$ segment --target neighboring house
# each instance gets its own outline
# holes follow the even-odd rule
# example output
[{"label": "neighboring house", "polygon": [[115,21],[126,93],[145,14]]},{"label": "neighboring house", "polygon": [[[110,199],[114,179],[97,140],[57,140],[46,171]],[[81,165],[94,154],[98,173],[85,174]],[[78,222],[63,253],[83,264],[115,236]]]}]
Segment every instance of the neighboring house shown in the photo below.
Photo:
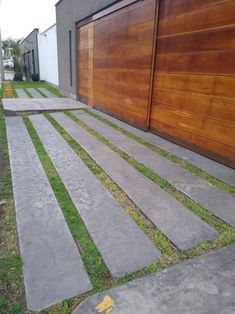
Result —
[{"label": "neighboring house", "polygon": [[2,87],[1,85],[2,81],[4,78],[4,74],[3,59],[3,52],[2,47],[1,32],[1,27],[0,29],[0,88]]},{"label": "neighboring house", "polygon": [[38,45],[37,36],[39,32],[39,28],[35,28],[27,37],[20,42],[20,47],[22,60],[27,69],[27,71],[29,76],[36,75],[39,77],[39,68],[38,49]]},{"label": "neighboring house", "polygon": [[59,85],[61,89],[73,94],[82,101],[138,127],[158,134],[170,140],[231,166],[235,168],[235,41],[235,1],[189,0],[168,1],[164,0],[144,0],[140,1],[128,0],[119,1],[103,0],[60,0],[56,5],[59,76]]},{"label": "neighboring house", "polygon": [[54,85],[58,86],[58,68],[57,45],[56,25],[56,23],[49,28],[43,32],[39,34],[38,35],[38,43],[39,61],[40,79],[48,82],[53,84]]}]

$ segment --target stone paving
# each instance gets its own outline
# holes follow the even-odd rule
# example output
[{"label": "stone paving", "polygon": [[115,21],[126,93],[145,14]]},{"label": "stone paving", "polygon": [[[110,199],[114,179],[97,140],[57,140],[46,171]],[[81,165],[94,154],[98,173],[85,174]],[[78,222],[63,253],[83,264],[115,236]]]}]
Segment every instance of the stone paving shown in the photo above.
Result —
[{"label": "stone paving", "polygon": [[[38,92],[35,88],[27,88],[27,91],[31,94],[33,98],[46,98]],[[59,98],[54,94],[50,92],[50,91],[43,87],[38,87],[38,88],[46,97],[51,98]],[[23,98],[29,98],[28,94],[21,88],[17,88],[16,91],[18,97],[22,99]]]},{"label": "stone paving", "polygon": [[200,169],[217,178],[231,185],[235,185],[235,170],[225,166],[219,163],[178,145],[164,139],[156,135],[149,132],[145,132],[129,125],[119,120],[109,116],[95,109],[90,110],[97,114],[112,122],[122,128],[149,142],[166,151],[176,156]]},{"label": "stone paving", "polygon": [[83,148],[110,177],[130,198],[153,223],[181,250],[189,249],[197,245],[200,241],[207,240],[212,240],[216,238],[218,233],[198,217],[186,208],[143,175],[141,174],[115,153],[99,141],[76,123],[62,113],[51,114],[56,120]]},{"label": "stone paving", "polygon": [[2,100],[4,111],[6,116],[22,115],[31,114],[36,114],[47,111],[55,111],[66,110],[72,109],[70,110],[78,109],[87,108],[87,105],[75,100],[68,98],[45,98],[41,99],[33,98],[24,99],[14,98],[8,98]]},{"label": "stone paving", "polygon": [[127,273],[131,273],[137,271],[158,260],[161,254],[143,232],[125,212],[122,208],[106,189],[102,186],[98,179],[94,176],[77,155],[47,120],[46,118],[41,115],[30,116],[30,118],[48,154],[55,166],[70,195],[73,202],[86,225],[88,231],[101,254],[113,278],[118,278],[122,277]]},{"label": "stone paving", "polygon": [[223,220],[235,227],[235,198],[229,194],[220,190],[204,180],[191,173],[177,164],[170,161],[154,152],[148,148],[100,121],[88,115],[80,114],[77,112],[73,113],[82,121],[109,140],[112,143],[117,146],[139,162],[145,165],[171,184],[176,188],[197,202]]},{"label": "stone paving", "polygon": [[50,92],[50,91],[43,87],[39,87],[38,89],[45,95],[49,98],[56,98],[58,97],[54,94]]},{"label": "stone paving", "polygon": [[34,97],[32,98],[46,98],[40,94],[35,88],[27,88],[28,92]]},{"label": "stone paving", "polygon": [[23,270],[27,305],[29,310],[38,311],[62,300],[76,296],[92,289],[90,281],[85,269],[76,245],[69,230],[66,222],[45,174],[39,159],[21,117],[12,117],[6,119],[9,152],[10,158],[14,197],[18,232],[21,256],[23,261]]},{"label": "stone paving", "polygon": [[19,88],[17,89],[16,90],[17,96],[20,98],[29,98],[25,91],[23,89]]},{"label": "stone paving", "polygon": [[155,274],[130,282],[129,283],[106,291],[90,297],[83,302],[72,314],[92,314],[101,313],[124,314],[220,314],[230,314],[235,313],[235,246],[234,244],[220,250],[191,260],[161,271]]},{"label": "stone paving", "polygon": [[[93,289],[83,264],[76,244],[73,239],[21,117],[6,117],[7,130],[20,249],[23,261],[23,270],[28,310],[37,311],[63,300],[76,296]],[[235,244],[226,248],[192,260],[89,298],[76,310],[73,314],[106,313],[140,314],[217,313],[229,314],[235,312],[234,292],[235,258]],[[69,194],[90,235],[108,268],[113,278],[121,278],[127,273],[132,273],[160,259],[161,254],[159,250],[90,171],[68,144],[43,115],[34,115],[29,117]],[[163,190],[83,128],[63,113],[58,112],[50,114],[82,147],[91,157],[161,231],[181,250],[193,248],[203,241],[216,239],[219,233]],[[234,207],[234,198],[195,176],[191,173],[115,130],[84,113],[72,111],[79,118],[120,148],[167,180],[190,197],[194,198],[193,191],[201,196],[200,204],[210,204],[207,208],[233,225]],[[40,112],[88,108],[83,104],[67,98],[45,98],[41,99],[3,99],[4,111],[12,116]],[[134,128],[114,119],[101,114],[113,122],[169,152],[174,151],[187,159],[191,154],[182,147],[177,150],[174,144]],[[192,152],[192,164],[202,164],[205,171],[225,180],[233,182],[233,170],[223,166],[219,171],[220,164]]]}]

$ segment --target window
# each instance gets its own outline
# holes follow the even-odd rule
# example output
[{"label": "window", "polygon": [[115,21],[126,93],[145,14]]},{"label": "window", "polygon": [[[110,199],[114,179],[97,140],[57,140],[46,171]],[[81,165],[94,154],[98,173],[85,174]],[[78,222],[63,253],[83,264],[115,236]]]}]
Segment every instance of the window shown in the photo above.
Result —
[{"label": "window", "polygon": [[34,75],[35,73],[35,62],[34,49],[32,49],[32,60],[33,70]]}]

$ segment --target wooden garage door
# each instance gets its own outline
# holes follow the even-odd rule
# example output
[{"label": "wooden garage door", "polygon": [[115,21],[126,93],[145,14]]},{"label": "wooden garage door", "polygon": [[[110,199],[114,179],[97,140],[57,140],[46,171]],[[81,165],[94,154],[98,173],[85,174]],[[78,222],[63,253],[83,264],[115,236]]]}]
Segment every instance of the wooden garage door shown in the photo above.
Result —
[{"label": "wooden garage door", "polygon": [[157,47],[150,126],[151,129],[180,143],[235,167],[235,1],[215,0],[161,0],[160,5]]},{"label": "wooden garage door", "polygon": [[87,25],[83,26],[78,29],[78,91],[80,99],[100,109],[139,127],[147,129],[148,124],[149,96],[153,42],[155,10],[155,0],[145,0],[136,2],[132,4],[107,15]]}]

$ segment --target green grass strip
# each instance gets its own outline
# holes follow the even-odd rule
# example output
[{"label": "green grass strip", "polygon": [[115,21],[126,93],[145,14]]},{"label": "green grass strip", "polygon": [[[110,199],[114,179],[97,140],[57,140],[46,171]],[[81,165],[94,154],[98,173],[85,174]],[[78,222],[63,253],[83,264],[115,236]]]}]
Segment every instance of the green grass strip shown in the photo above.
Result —
[{"label": "green grass strip", "polygon": [[118,185],[114,183],[111,179],[103,170],[86,152],[57,122],[50,114],[46,113],[44,114],[49,121],[67,142],[70,146],[81,159],[88,168],[101,182],[114,197],[128,213],[133,219],[140,227],[151,239],[155,244],[163,253],[170,254],[176,250],[175,246],[165,237],[163,233],[159,230],[142,214],[140,210],[128,197],[121,189]]},{"label": "green grass strip", "polygon": [[62,210],[71,233],[73,236],[78,246],[81,256],[94,288],[97,292],[105,288],[110,285],[110,276],[108,270],[101,257],[95,245],[89,235],[84,223],[78,213],[68,193],[55,168],[46,151],[31,122],[28,117],[24,117],[23,119],[31,138],[37,153],[40,159],[46,174],[60,206]]},{"label": "green grass strip", "polygon": [[21,88],[25,89],[26,88],[34,88],[43,87],[45,88],[49,91],[55,95],[60,98],[66,98],[66,96],[62,94],[59,90],[43,81],[37,82],[29,82],[23,81],[25,82],[11,82],[12,85],[14,89],[17,88]]},{"label": "green grass strip", "polygon": [[125,160],[137,170],[144,175],[154,182],[186,207],[192,211],[209,224],[220,232],[220,239],[222,246],[231,243],[235,241],[235,232],[233,228],[218,218],[212,213],[208,211],[200,205],[174,187],[165,180],[159,176],[149,168],[144,165],[145,164],[140,163],[121,150],[110,142],[104,137],[100,134],[92,129],[85,123],[80,120],[70,112],[65,112],[65,114],[95,137],[101,142],[103,143]]},{"label": "green grass strip", "polygon": [[47,98],[49,97],[47,96],[37,87],[35,87],[35,89],[42,97]]},{"label": "green grass strip", "polygon": [[26,94],[29,98],[33,98],[32,94],[30,93],[26,87],[21,88],[23,89]]},{"label": "green grass strip", "polygon": [[178,157],[165,151],[143,139],[128,131],[122,128],[110,121],[91,111],[87,109],[83,109],[85,112],[97,119],[113,128],[127,136],[133,139],[143,145],[162,156],[163,157],[173,162],[178,164],[187,170],[201,178],[206,180],[218,188],[235,196],[235,186],[228,184],[217,178],[194,166],[189,163],[184,161]]},{"label": "green grass strip", "polygon": [[[135,273],[126,276],[113,282],[111,286],[114,286],[126,283],[130,281],[163,269],[188,259],[204,254],[209,251],[217,249],[235,241],[235,233],[230,227],[222,224],[220,236],[214,242],[206,241],[201,242],[197,247],[187,251],[181,252],[166,238],[164,234],[153,225],[142,213],[128,197],[108,176],[83,149],[57,122],[49,113],[45,113],[44,115],[78,155],[82,159],[85,164],[91,171],[101,182],[139,226],[149,237],[162,252],[162,256],[159,262],[154,263]],[[81,298],[77,298],[72,302],[79,305],[82,300]],[[69,113],[63,112],[72,118],[77,118]],[[221,221],[217,222],[221,225]]]},{"label": "green grass strip", "polygon": [[[185,253],[188,256],[196,256],[195,251],[199,252],[201,250],[209,250],[222,247],[235,241],[235,232],[233,228],[225,223],[183,194],[157,175],[151,170],[145,167],[144,165],[137,162],[119,149],[102,136],[90,128],[83,122],[81,121],[70,112],[64,112],[64,113],[98,139],[109,147],[138,170],[140,172],[146,176],[187,207],[220,232],[219,238],[212,242],[206,241],[194,249]],[[101,182],[113,195],[129,213],[131,216],[144,231],[149,235],[151,239],[155,238],[154,243],[161,249],[164,254],[171,255],[175,254],[174,248],[159,230],[159,234],[153,233],[151,235],[151,231],[146,228],[147,222],[155,232],[156,232],[156,229],[126,195],[125,202],[121,202],[124,198],[125,194],[105,173],[91,158],[81,147],[53,118],[49,113],[44,113],[46,117],[80,157],[91,171],[99,178]],[[141,216],[136,220],[135,216],[131,213],[136,211],[138,209]],[[127,210],[130,203],[134,206],[131,210]],[[146,224],[142,225],[145,219]],[[113,193],[116,189],[117,194]]]}]

